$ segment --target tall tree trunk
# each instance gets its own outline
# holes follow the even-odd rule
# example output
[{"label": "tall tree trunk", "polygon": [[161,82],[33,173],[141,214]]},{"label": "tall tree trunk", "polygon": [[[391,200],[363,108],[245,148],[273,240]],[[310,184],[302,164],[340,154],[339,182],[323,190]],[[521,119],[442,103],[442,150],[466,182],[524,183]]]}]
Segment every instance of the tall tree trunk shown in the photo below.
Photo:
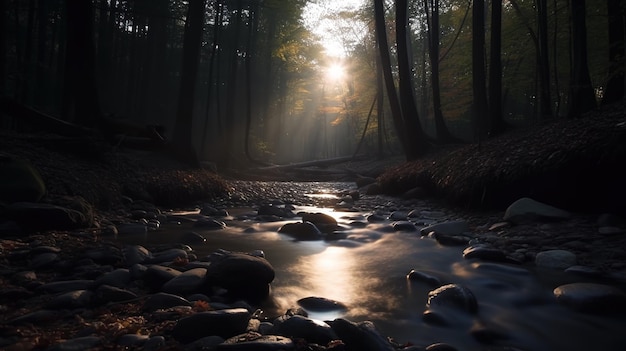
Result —
[{"label": "tall tree trunk", "polygon": [[584,113],[593,109],[596,107],[595,94],[592,85],[588,68],[587,47],[586,13],[585,4],[585,0],[571,0],[571,4],[570,9],[571,13],[572,41],[572,66],[570,83],[569,106],[568,118],[575,118],[579,117]]},{"label": "tall tree trunk", "polygon": [[413,78],[408,47],[409,40],[408,27],[408,0],[396,0],[396,40],[398,55],[399,85],[399,95],[405,129],[407,133],[407,144],[409,148],[407,155],[408,159],[414,160],[425,154],[428,145],[426,141],[419,117],[414,95],[414,91],[412,82]]},{"label": "tall tree trunk", "polygon": [[537,13],[538,17],[538,54],[537,56],[538,60],[537,65],[539,72],[539,116],[541,120],[552,116],[552,106],[550,88],[550,72],[548,46],[548,44],[547,0],[536,0]]},{"label": "tall tree trunk", "polygon": [[250,143],[252,123],[253,103],[252,91],[253,81],[253,60],[257,54],[256,45],[258,29],[258,21],[259,3],[255,1],[254,7],[249,9],[248,36],[247,35],[245,62],[246,74],[246,122],[244,144],[244,148],[245,154],[249,161],[257,162],[252,155],[250,148]]},{"label": "tall tree trunk", "polygon": [[[0,77],[6,77],[6,71],[7,65],[6,61],[7,53],[7,35],[6,37],[7,29],[7,0],[0,0]],[[6,79],[2,78],[4,79],[0,79],[0,96],[5,96],[7,91]]]},{"label": "tall tree trunk", "polygon": [[[208,126],[211,119],[212,107],[212,98],[215,99],[216,111],[213,116],[213,118],[217,124],[217,128],[221,131],[222,129],[219,105],[219,70],[215,69],[215,62],[219,57],[219,42],[222,25],[223,11],[223,7],[221,0],[214,0],[213,38],[208,66],[207,89],[207,98],[204,124],[202,130],[202,137],[200,146],[200,150],[206,150],[207,144],[206,140],[209,130]],[[216,97],[213,98],[213,87],[214,83],[216,87]],[[213,76],[217,72],[217,79]]]},{"label": "tall tree trunk", "polygon": [[485,66],[485,56],[484,51],[485,47],[484,10],[484,0],[474,0],[473,5],[472,40],[472,75],[473,97],[473,118],[475,139],[480,146],[482,140],[486,137],[488,132],[485,123],[487,108]]},{"label": "tall tree trunk", "polygon": [[381,160],[383,156],[383,132],[384,134],[383,126],[384,104],[384,95],[383,72],[380,57],[380,55],[375,55],[376,59],[376,86],[377,118],[377,136],[378,156]]},{"label": "tall tree trunk", "polygon": [[410,148],[407,141],[407,136],[404,125],[401,107],[399,102],[395,85],[391,68],[391,62],[387,37],[385,21],[384,6],[383,0],[374,0],[375,20],[375,27],[377,42],[384,78],[389,103],[391,110],[393,123],[399,140],[406,157],[410,160]]},{"label": "tall tree trunk", "polygon": [[492,3],[490,56],[489,77],[489,119],[490,123],[489,128],[490,133],[495,134],[501,133],[504,129],[504,122],[502,114],[502,71],[501,50],[502,0],[493,0]]},{"label": "tall tree trunk", "polygon": [[608,104],[620,101],[624,98],[625,81],[624,80],[625,76],[624,71],[626,69],[625,60],[625,47],[624,43],[625,39],[624,30],[624,12],[626,9],[620,7],[620,0],[607,0],[608,18],[609,58],[609,67],[608,78],[602,102],[604,104]]},{"label": "tall tree trunk", "polygon": [[444,143],[450,142],[453,139],[445,123],[442,110],[441,99],[439,67],[440,59],[439,54],[440,50],[439,27],[439,0],[432,0],[432,6],[428,6],[429,0],[424,1],[427,19],[428,31],[429,54],[431,66],[431,82],[433,93],[433,109],[436,132],[436,137],[439,142]]},{"label": "tall tree trunk", "polygon": [[173,142],[177,156],[192,165],[198,165],[197,156],[192,142],[193,115],[197,72],[198,70],[205,6],[205,0],[189,0],[183,43],[183,53],[178,105],[173,137]]},{"label": "tall tree trunk", "polygon": [[95,124],[99,118],[100,110],[95,73],[95,51],[94,46],[92,2],[81,0],[66,0],[67,28],[67,41],[65,61],[65,77],[64,82],[62,114],[66,120],[73,121],[90,126]]}]

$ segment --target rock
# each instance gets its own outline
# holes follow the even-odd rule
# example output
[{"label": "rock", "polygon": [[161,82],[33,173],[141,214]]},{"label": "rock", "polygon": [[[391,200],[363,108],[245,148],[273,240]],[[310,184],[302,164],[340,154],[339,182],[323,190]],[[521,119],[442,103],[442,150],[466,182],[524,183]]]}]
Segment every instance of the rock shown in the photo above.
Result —
[{"label": "rock", "polygon": [[229,215],[226,209],[218,209],[208,204],[204,204],[201,209],[200,212],[201,215],[209,216],[224,217],[228,217]]},{"label": "rock", "polygon": [[392,223],[392,226],[394,230],[394,231],[398,231],[409,232],[417,231],[417,228],[412,222],[408,221],[400,221]]},{"label": "rock", "polygon": [[68,351],[87,350],[94,349],[102,343],[101,338],[96,336],[84,336],[86,337],[81,337],[67,340],[57,344],[51,346],[45,349],[47,351]]},{"label": "rock", "polygon": [[240,308],[235,309],[230,309],[214,311],[200,312],[181,319],[177,322],[172,331],[172,336],[177,340],[183,343],[188,343],[207,336],[219,336],[225,339],[244,333],[248,325],[251,315],[246,309]]},{"label": "rock", "polygon": [[382,216],[378,214],[370,214],[372,215],[368,215],[366,218],[369,223],[378,223],[386,221],[384,220],[386,219]]},{"label": "rock", "polygon": [[177,259],[188,259],[188,254],[186,250],[177,248],[173,248],[160,252],[154,253],[152,257],[145,260],[145,263],[150,264],[159,264],[173,261]]},{"label": "rock", "polygon": [[389,219],[389,220],[394,221],[406,221],[408,217],[408,213],[404,211],[394,211],[390,214]]},{"label": "rock", "polygon": [[373,351],[393,351],[395,349],[388,340],[380,334],[371,321],[365,321],[358,323],[354,323],[345,319],[339,318],[329,323],[332,328],[338,336],[346,345],[346,350]]},{"label": "rock", "polygon": [[325,345],[338,338],[334,331],[327,323],[298,315],[294,315],[283,319],[280,318],[274,322],[274,328],[272,328],[271,333],[272,334],[284,336],[292,338],[301,338],[310,343],[315,343],[321,345]]},{"label": "rock", "polygon": [[207,270],[206,268],[195,268],[184,272],[170,280],[163,285],[161,289],[165,292],[179,295],[183,295],[187,294],[192,293],[197,290],[203,281]]},{"label": "rock", "polygon": [[286,234],[298,240],[306,241],[313,240],[322,240],[323,236],[322,232],[312,222],[302,222],[288,223],[279,228],[278,232],[281,233]]},{"label": "rock", "polygon": [[562,220],[570,217],[570,213],[552,206],[539,202],[529,198],[521,198],[509,206],[505,212],[504,220],[518,224],[538,220]]},{"label": "rock", "polygon": [[428,309],[436,309],[439,307],[448,307],[474,314],[477,312],[478,308],[477,300],[471,291],[466,287],[456,284],[449,284],[440,287],[434,290],[430,291],[428,295],[427,306]]},{"label": "rock", "polygon": [[172,294],[160,292],[152,295],[147,298],[142,307],[143,311],[155,311],[159,309],[165,309],[177,306],[192,306],[191,302],[179,296]]},{"label": "rock", "polygon": [[116,287],[107,285],[101,285],[96,289],[94,299],[94,303],[99,304],[103,304],[111,302],[119,302],[132,300],[138,297],[134,292]]},{"label": "rock", "polygon": [[192,245],[193,244],[203,244],[207,242],[206,238],[202,235],[196,232],[190,231],[192,232],[187,232],[183,234],[181,239],[183,243]]},{"label": "rock", "polygon": [[68,280],[66,281],[57,281],[49,283],[39,286],[36,290],[37,292],[50,293],[52,294],[57,293],[63,293],[78,290],[89,290],[93,286],[94,280]]},{"label": "rock", "polygon": [[303,308],[309,311],[323,312],[328,311],[344,310],[348,308],[346,305],[340,302],[333,300],[321,297],[316,297],[312,296],[310,297],[306,297],[298,300],[297,303]]},{"label": "rock", "polygon": [[331,233],[336,230],[338,225],[336,219],[328,214],[320,213],[302,213],[302,222],[308,222],[313,223],[319,230],[325,233]]},{"label": "rock", "polygon": [[50,204],[26,202],[15,202],[7,207],[6,212],[8,218],[18,223],[20,227],[27,231],[66,230],[71,230],[88,227],[93,223],[85,215],[78,211],[55,205]]},{"label": "rock", "polygon": [[620,313],[626,310],[626,293],[619,288],[607,285],[594,283],[572,283],[559,286],[552,291],[558,302],[582,312],[593,313],[603,313],[607,312]]},{"label": "rock", "polygon": [[77,290],[58,295],[54,297],[45,304],[44,308],[49,309],[66,309],[85,308],[91,305],[93,294],[90,290]]},{"label": "rock", "polygon": [[181,272],[172,268],[158,265],[149,266],[143,276],[144,285],[153,291],[158,291],[164,284],[177,276],[181,274]]},{"label": "rock", "polygon": [[424,282],[432,286],[440,286],[442,281],[438,278],[423,272],[419,271],[417,271],[413,269],[407,275],[407,279],[418,282]]},{"label": "rock", "polygon": [[536,266],[554,269],[559,269],[563,270],[569,267],[576,265],[577,261],[576,255],[570,251],[562,250],[546,250],[538,253],[535,258],[535,262]]},{"label": "rock", "polygon": [[469,231],[469,226],[467,222],[462,220],[458,220],[456,221],[451,221],[443,222],[427,226],[421,229],[420,232],[422,236],[428,235],[429,233],[433,232],[451,236],[456,235],[462,234]]},{"label": "rock", "polygon": [[502,251],[498,249],[492,247],[488,247],[483,245],[475,245],[464,249],[463,254],[464,259],[478,259],[487,261],[498,262],[503,262],[507,261],[506,254]]},{"label": "rock", "polygon": [[207,230],[215,230],[222,229],[226,228],[226,224],[224,222],[209,218],[201,218],[196,221],[193,225],[194,228],[198,228]]},{"label": "rock", "polygon": [[42,253],[34,256],[30,261],[30,268],[37,270],[40,269],[49,269],[53,268],[55,263],[59,262],[59,256],[55,253],[49,252],[47,253]]},{"label": "rock", "polygon": [[143,343],[142,348],[143,351],[157,351],[162,350],[164,349],[166,345],[166,341],[164,337],[159,335],[151,337]]},{"label": "rock", "polygon": [[148,339],[150,337],[146,335],[134,334],[124,334],[117,338],[116,343],[121,346],[124,346],[125,348],[138,347],[142,346]]},{"label": "rock", "polygon": [[210,265],[207,269],[204,281],[202,285],[202,290],[210,293],[212,287],[221,287],[227,289],[229,294],[236,297],[245,298],[249,298],[254,300],[266,298],[269,293],[269,285],[273,280],[275,276],[274,269],[266,259],[242,253],[228,253],[224,255],[214,257]]},{"label": "rock", "polygon": [[278,351],[295,349],[295,343],[289,338],[283,336],[273,335],[264,335],[254,332],[249,332],[247,333],[235,336],[226,340],[221,344],[216,346],[216,350],[249,351]]},{"label": "rock", "polygon": [[46,186],[38,170],[27,160],[1,156],[0,159],[0,201],[9,204],[17,202],[38,202],[46,193]]},{"label": "rock", "polygon": [[128,269],[121,268],[110,272],[106,273],[100,277],[95,281],[95,285],[105,285],[114,286],[119,288],[128,286],[131,281],[131,275]]},{"label": "rock", "polygon": [[434,237],[436,241],[440,244],[444,246],[464,246],[468,244],[471,238],[467,236],[461,235],[451,235],[438,232],[434,231],[428,235]]},{"label": "rock", "polygon": [[275,206],[271,205],[261,205],[256,213],[260,216],[275,216],[283,218],[292,218],[296,216],[292,211],[284,207]]},{"label": "rock", "polygon": [[85,258],[90,259],[99,264],[108,265],[115,265],[123,261],[124,254],[122,250],[117,247],[110,245],[106,245],[104,246],[96,247],[92,249],[88,249],[81,255]]},{"label": "rock", "polygon": [[151,258],[152,256],[151,252],[144,247],[139,245],[133,245],[124,247],[123,252],[125,264],[128,266],[131,266],[135,264],[142,263]]}]

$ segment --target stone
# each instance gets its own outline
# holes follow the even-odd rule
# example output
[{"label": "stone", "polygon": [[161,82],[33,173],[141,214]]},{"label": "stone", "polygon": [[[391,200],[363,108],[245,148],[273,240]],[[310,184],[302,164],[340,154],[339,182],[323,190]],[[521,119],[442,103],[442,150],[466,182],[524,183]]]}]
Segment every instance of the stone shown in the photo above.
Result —
[{"label": "stone", "polygon": [[139,245],[130,245],[125,247],[124,247],[123,251],[124,261],[127,266],[131,266],[135,264],[143,263],[144,262],[152,257],[152,253],[144,247]]},{"label": "stone", "polygon": [[39,172],[28,160],[9,157],[5,156],[0,156],[0,201],[9,204],[17,202],[38,202],[46,193],[46,186]]},{"label": "stone", "polygon": [[48,351],[66,351],[87,350],[94,349],[102,343],[102,339],[97,336],[86,336],[67,340],[51,346],[45,349]]},{"label": "stone", "polygon": [[49,309],[68,309],[83,308],[87,307],[91,304],[93,295],[92,291],[86,290],[77,290],[58,295],[54,297],[50,300],[46,302],[44,308]]},{"label": "stone", "polygon": [[208,230],[215,230],[222,229],[226,228],[226,224],[222,221],[220,221],[210,218],[199,218],[193,225],[194,228],[198,228]]},{"label": "stone", "polygon": [[161,289],[164,292],[180,295],[183,295],[195,292],[199,287],[203,281],[207,270],[206,268],[195,268],[186,271],[170,280],[163,285]]},{"label": "stone", "polygon": [[408,221],[397,221],[392,224],[394,231],[411,232],[417,231],[417,228],[412,222]]},{"label": "stone", "polygon": [[202,235],[196,232],[192,231],[188,232],[186,232],[183,234],[181,239],[183,243],[188,244],[203,244],[207,242],[206,238]]},{"label": "stone", "polygon": [[86,216],[80,212],[75,210],[55,205],[42,203],[22,202],[16,202],[6,207],[6,214],[9,219],[15,221],[22,228],[26,231],[67,230],[71,230],[88,227],[92,224]]},{"label": "stone", "polygon": [[95,285],[106,285],[118,287],[126,287],[131,281],[131,275],[129,269],[121,268],[104,274],[95,281]]},{"label": "stone", "polygon": [[558,302],[582,312],[593,313],[623,313],[626,309],[626,293],[620,289],[616,287],[603,284],[591,283],[571,283],[556,287],[553,292],[555,297]]},{"label": "stone", "polygon": [[160,292],[149,296],[144,303],[142,307],[143,311],[155,311],[161,309],[165,309],[177,306],[192,306],[191,302],[177,295],[166,293]]},{"label": "stone", "polygon": [[76,290],[89,290],[93,286],[94,280],[68,280],[66,281],[58,281],[52,282],[39,286],[36,291],[39,292],[54,294],[55,293],[63,293]]},{"label": "stone", "polygon": [[548,250],[537,253],[535,260],[535,265],[540,267],[563,270],[572,266],[576,265],[577,261],[576,255],[570,251],[564,250]]},{"label": "stone", "polygon": [[228,293],[232,296],[242,298],[249,298],[254,300],[266,298],[269,293],[269,285],[273,280],[275,276],[274,267],[264,258],[258,257],[243,253],[227,253],[223,255],[217,255],[213,257],[211,264],[207,269],[204,281],[202,285],[202,290],[210,293],[213,287],[221,287],[228,290]]},{"label": "stone", "polygon": [[330,233],[337,229],[338,224],[335,218],[327,214],[321,213],[302,213],[302,222],[308,222],[313,223],[319,230],[325,233]]},{"label": "stone", "polygon": [[427,235],[432,232],[439,233],[445,235],[460,235],[470,230],[469,226],[467,222],[462,220],[458,220],[454,221],[449,221],[433,224],[423,228],[420,231],[421,235],[423,236]]},{"label": "stone", "polygon": [[404,211],[394,211],[390,214],[389,219],[389,220],[394,221],[406,221],[408,217],[408,213]]},{"label": "stone", "polygon": [[298,240],[304,241],[315,240],[321,240],[323,236],[322,232],[318,229],[316,225],[310,222],[303,222],[287,223],[280,227],[278,231],[279,233],[286,234]]},{"label": "stone", "polygon": [[478,309],[477,301],[473,293],[467,288],[461,285],[455,284],[447,284],[429,292],[426,308],[431,309],[436,309],[440,307],[451,308],[467,312],[474,315]]},{"label": "stone", "polygon": [[226,340],[222,344],[217,345],[216,350],[247,351],[278,351],[295,349],[295,344],[292,339],[283,336],[273,335],[263,335],[253,331],[247,333],[235,336]]},{"label": "stone", "polygon": [[366,321],[355,323],[342,318],[338,318],[328,323],[338,336],[346,345],[346,350],[373,351],[394,351],[395,349],[388,340],[387,338],[382,336],[371,321]]},{"label": "stone", "polygon": [[144,285],[153,291],[158,291],[164,284],[177,276],[181,274],[181,272],[172,268],[158,265],[149,266],[143,276]]},{"label": "stone", "polygon": [[570,217],[570,213],[552,206],[536,201],[530,198],[525,197],[518,200],[511,204],[506,210],[503,219],[507,221],[519,224],[531,221],[540,220],[562,220]]},{"label": "stone", "polygon": [[297,302],[300,306],[306,310],[310,311],[323,312],[330,311],[343,310],[348,309],[346,305],[338,301],[333,300],[321,297],[312,296],[299,299]]},{"label": "stone", "polygon": [[424,282],[432,286],[439,286],[442,284],[440,279],[436,277],[426,273],[413,269],[407,274],[407,278],[411,281],[420,282]]},{"label": "stone", "polygon": [[261,205],[256,213],[260,216],[275,216],[283,218],[292,218],[297,215],[292,211],[284,207],[277,206],[271,205]]},{"label": "stone", "polygon": [[120,302],[132,300],[138,297],[134,292],[124,289],[117,287],[106,285],[101,285],[96,289],[94,299],[94,303],[99,304],[103,304],[111,302]]},{"label": "stone", "polygon": [[177,259],[188,259],[188,252],[183,249],[174,248],[152,254],[152,257],[145,260],[144,262],[147,264],[159,264],[173,261]]},{"label": "stone", "polygon": [[483,245],[475,245],[464,249],[463,254],[464,259],[478,259],[487,261],[498,262],[503,262],[507,261],[506,254],[502,251],[498,249],[492,247],[488,247]]},{"label": "stone", "polygon": [[177,322],[172,331],[172,336],[177,340],[183,343],[189,343],[204,337],[215,335],[227,339],[234,336],[245,333],[251,314],[246,309],[240,308],[214,311],[199,312],[187,317],[181,319]]},{"label": "stone", "polygon": [[315,343],[321,345],[325,345],[338,338],[334,331],[327,323],[317,320],[298,315],[294,315],[286,318],[274,323],[274,328],[272,328],[272,334],[291,337],[292,338],[301,338],[310,343]]}]

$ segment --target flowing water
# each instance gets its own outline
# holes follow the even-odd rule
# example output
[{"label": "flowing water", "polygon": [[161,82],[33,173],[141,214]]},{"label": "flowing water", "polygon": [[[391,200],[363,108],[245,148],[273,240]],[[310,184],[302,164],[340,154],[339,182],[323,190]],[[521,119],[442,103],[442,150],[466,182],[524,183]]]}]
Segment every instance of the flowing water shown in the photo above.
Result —
[{"label": "flowing water", "polygon": [[[177,242],[183,232],[194,230],[207,238],[206,244],[193,246],[199,258],[217,249],[246,252],[261,249],[275,269],[276,277],[272,284],[270,300],[264,308],[268,314],[284,312],[288,308],[297,306],[297,300],[309,296],[322,297],[339,301],[347,305],[349,309],[334,312],[308,313],[311,318],[329,320],[340,317],[355,321],[371,320],[382,334],[391,337],[398,342],[425,346],[438,342],[445,342],[461,350],[477,350],[502,349],[506,346],[526,350],[626,350],[626,316],[622,314],[608,315],[583,314],[560,305],[554,299],[552,291],[557,285],[581,280],[568,275],[526,267],[467,260],[462,257],[463,247],[444,247],[432,239],[420,236],[418,232],[397,232],[392,229],[391,222],[367,223],[366,217],[370,212],[343,212],[317,207],[297,207],[295,211],[320,212],[329,214],[337,219],[342,229],[339,241],[298,241],[277,232],[283,224],[298,221],[299,218],[275,222],[261,222],[255,219],[255,211],[251,209],[230,209],[226,230],[196,230],[185,224],[149,233],[145,240],[149,243]],[[478,300],[478,313],[474,315],[449,311],[447,326],[437,326],[425,323],[422,318],[429,291],[437,287],[407,279],[407,274],[412,268],[439,278],[444,283],[462,284],[471,290]],[[490,345],[480,343],[469,331],[483,326],[500,336],[488,337]],[[355,222],[364,223],[359,227]]]}]

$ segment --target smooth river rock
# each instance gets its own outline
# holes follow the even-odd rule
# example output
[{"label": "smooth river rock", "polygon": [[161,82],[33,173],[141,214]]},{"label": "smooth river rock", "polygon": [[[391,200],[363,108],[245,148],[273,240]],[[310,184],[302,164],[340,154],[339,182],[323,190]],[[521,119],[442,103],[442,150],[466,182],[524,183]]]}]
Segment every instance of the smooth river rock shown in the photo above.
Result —
[{"label": "smooth river rock", "polygon": [[592,283],[572,283],[559,286],[552,291],[558,302],[583,312],[595,313],[610,312],[623,312],[626,308],[626,293],[617,287],[602,284]]}]

